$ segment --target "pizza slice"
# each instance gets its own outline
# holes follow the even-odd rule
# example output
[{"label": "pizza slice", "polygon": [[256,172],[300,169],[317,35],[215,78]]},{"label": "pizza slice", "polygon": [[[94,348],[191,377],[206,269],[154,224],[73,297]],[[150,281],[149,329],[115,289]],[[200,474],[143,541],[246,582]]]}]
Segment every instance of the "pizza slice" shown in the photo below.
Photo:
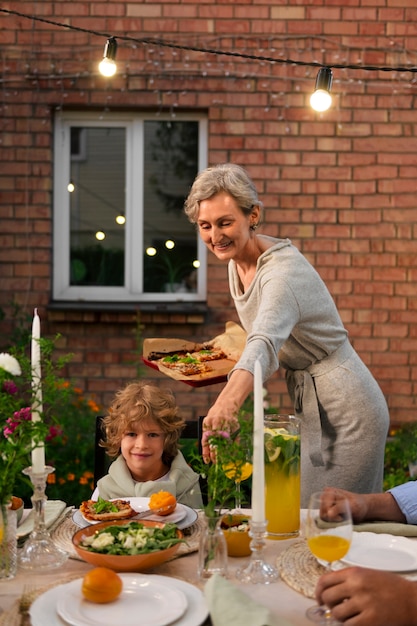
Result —
[{"label": "pizza slice", "polygon": [[190,376],[205,373],[211,371],[211,368],[204,363],[200,362],[197,358],[190,354],[187,354],[183,356],[177,354],[173,354],[165,357],[159,361],[162,366],[180,373],[185,376]]},{"label": "pizza slice", "polygon": [[207,362],[216,360],[227,359],[227,356],[221,348],[215,348],[211,346],[208,346],[200,350],[192,353],[190,355],[196,359],[200,362]]},{"label": "pizza slice", "polygon": [[80,506],[80,512],[87,521],[102,521],[113,520],[128,519],[136,515],[138,513],[131,506],[129,502],[125,500],[119,499],[109,501],[99,497],[97,501],[91,500],[83,501]]}]

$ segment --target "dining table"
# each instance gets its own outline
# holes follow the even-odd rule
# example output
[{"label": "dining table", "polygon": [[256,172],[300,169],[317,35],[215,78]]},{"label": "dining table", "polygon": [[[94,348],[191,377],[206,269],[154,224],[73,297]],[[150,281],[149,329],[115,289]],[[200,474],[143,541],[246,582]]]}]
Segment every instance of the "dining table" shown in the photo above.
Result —
[{"label": "dining table", "polygon": [[[264,561],[277,568],[278,576],[276,580],[267,584],[240,582],[236,576],[237,570],[246,567],[252,557],[228,557],[227,580],[234,586],[258,604],[268,608],[277,621],[294,626],[305,626],[312,623],[305,616],[306,609],[315,603],[314,592],[317,581],[324,569],[310,553],[302,536],[302,530],[305,511],[301,510],[301,535],[288,539],[272,540],[266,539],[262,555]],[[31,604],[38,596],[54,586],[64,584],[77,578],[81,579],[93,566],[80,559],[72,545],[72,536],[79,528],[75,521],[73,507],[67,507],[50,528],[49,533],[55,545],[68,553],[69,558],[59,567],[47,570],[36,571],[18,566],[16,576],[8,580],[0,579],[0,626],[31,626],[29,610]],[[174,558],[150,570],[146,570],[143,574],[170,577],[185,581],[204,592],[205,581],[200,580],[198,574],[198,553],[199,537],[204,525],[204,512],[197,511],[196,522],[183,532],[188,542],[179,549]],[[195,626],[211,626],[210,615],[206,619]],[[246,509],[245,513],[250,515],[250,510]]]},{"label": "dining table", "polygon": [[[64,584],[77,578],[82,578],[93,566],[79,558],[72,546],[71,536],[80,528],[74,521],[73,509],[68,507],[50,529],[50,535],[57,547],[68,552],[69,558],[57,568],[36,571],[22,567],[18,564],[16,577],[0,580],[0,626],[31,626],[29,611],[31,602],[40,594],[57,585]],[[305,594],[306,590],[297,590],[289,578],[290,585],[283,578],[281,572],[276,581],[266,584],[240,582],[236,577],[236,571],[249,563],[251,557],[228,557],[227,580],[259,604],[268,607],[273,614],[286,619],[288,623],[294,626],[304,626],[310,623],[305,616],[305,611],[314,601]],[[198,574],[198,548],[199,536],[204,525],[203,512],[198,510],[198,518],[191,528],[191,534],[184,530],[187,541],[185,549],[179,550],[176,557],[152,569],[147,570],[142,574],[172,577],[188,582],[203,591],[205,582],[200,580]],[[263,560],[280,570],[280,557],[286,554],[291,546],[300,546],[304,542],[298,537],[281,540],[265,540],[265,546],[263,550]],[[314,589],[314,576],[308,583],[310,591]],[[209,626],[211,623],[209,615],[204,622],[204,626]],[[245,513],[250,515],[250,510],[245,509]],[[321,573],[317,570],[316,577]]]}]

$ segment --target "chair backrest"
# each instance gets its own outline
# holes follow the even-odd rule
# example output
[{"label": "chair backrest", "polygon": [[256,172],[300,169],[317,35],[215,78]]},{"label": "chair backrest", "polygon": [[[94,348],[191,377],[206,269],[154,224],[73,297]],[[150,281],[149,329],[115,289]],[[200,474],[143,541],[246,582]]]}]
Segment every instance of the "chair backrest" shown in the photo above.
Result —
[{"label": "chair backrest", "polygon": [[[109,465],[111,461],[106,454],[105,448],[100,445],[100,441],[105,441],[105,433],[102,426],[103,416],[96,416],[95,441],[94,472],[94,483],[96,486],[98,480],[107,473]],[[196,440],[200,455],[202,451],[201,446],[202,422],[204,418],[202,416],[195,420],[191,420],[187,421],[181,435],[181,440]]]}]

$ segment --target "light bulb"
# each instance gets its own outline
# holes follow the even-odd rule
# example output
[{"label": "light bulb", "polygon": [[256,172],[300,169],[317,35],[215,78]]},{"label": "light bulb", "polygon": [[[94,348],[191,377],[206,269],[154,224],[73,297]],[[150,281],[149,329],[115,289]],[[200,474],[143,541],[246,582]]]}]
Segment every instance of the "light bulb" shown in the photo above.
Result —
[{"label": "light bulb", "polygon": [[115,219],[116,223],[120,225],[124,225],[126,221],[126,219],[124,215],[120,214],[118,215],[117,215]]},{"label": "light bulb", "polygon": [[313,92],[310,98],[310,104],[313,109],[318,112],[322,112],[328,110],[332,103],[332,98],[328,91],[324,90],[317,90]]},{"label": "light bulb", "polygon": [[310,104],[313,109],[319,112],[325,111],[329,109],[332,103],[332,99],[330,92],[333,78],[331,69],[324,67],[319,70],[316,80],[315,89],[310,98]]},{"label": "light bulb", "polygon": [[115,38],[111,36],[111,38],[107,40],[104,50],[103,60],[99,64],[99,70],[102,75],[106,77],[111,77],[115,75],[117,68],[115,61],[117,49],[117,43]]}]

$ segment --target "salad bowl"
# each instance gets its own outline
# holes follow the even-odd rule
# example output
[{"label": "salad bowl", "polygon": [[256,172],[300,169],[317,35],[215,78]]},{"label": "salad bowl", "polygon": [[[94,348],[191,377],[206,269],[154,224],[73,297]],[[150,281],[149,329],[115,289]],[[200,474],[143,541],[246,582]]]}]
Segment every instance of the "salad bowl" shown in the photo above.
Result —
[{"label": "salad bowl", "polygon": [[80,529],[72,537],[73,546],[79,557],[96,567],[106,567],[118,572],[141,572],[159,565],[170,559],[175,555],[183,541],[183,533],[174,524],[145,520],[129,520],[103,522]]}]

